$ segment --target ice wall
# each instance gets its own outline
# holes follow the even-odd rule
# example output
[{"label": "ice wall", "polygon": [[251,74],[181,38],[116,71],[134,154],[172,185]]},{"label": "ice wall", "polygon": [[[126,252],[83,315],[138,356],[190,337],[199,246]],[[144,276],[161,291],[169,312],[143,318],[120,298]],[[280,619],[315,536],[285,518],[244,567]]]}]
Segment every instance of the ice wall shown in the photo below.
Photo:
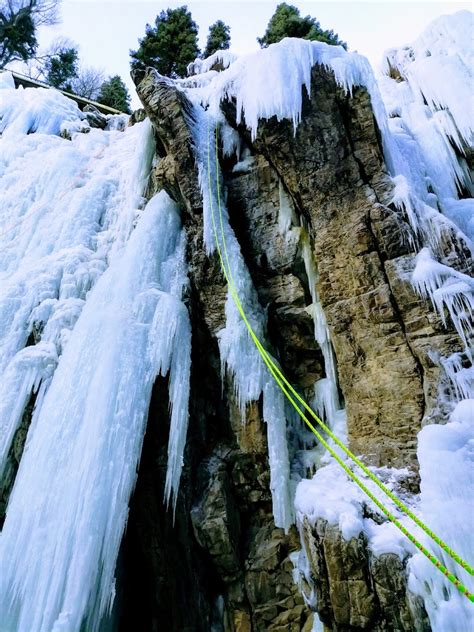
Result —
[{"label": "ice wall", "polygon": [[[418,456],[421,480],[421,502],[420,509],[427,522],[436,533],[445,534],[451,546],[468,562],[474,561],[474,541],[472,537],[471,518],[474,514],[474,399],[465,399],[456,405],[446,425],[428,425],[419,433]],[[417,552],[410,561],[409,585],[412,590],[423,597],[433,629],[440,632],[455,632],[474,629],[474,606],[448,582],[439,581],[438,572],[426,558]],[[473,594],[474,590],[474,579],[450,559],[439,546],[435,546],[434,551],[439,560],[465,584]]]},{"label": "ice wall", "polygon": [[[470,277],[449,267],[451,235],[455,234],[468,251],[474,252],[474,204],[472,184],[472,165],[468,161],[472,153],[474,125],[472,116],[474,97],[472,91],[474,54],[472,44],[473,14],[467,10],[434,20],[416,41],[399,49],[391,49],[385,52],[384,73],[379,82],[388,113],[392,142],[401,159],[399,173],[395,178],[394,204],[406,213],[416,235],[419,251],[412,279],[415,290],[430,300],[444,323],[448,316],[463,341],[465,358],[472,363],[472,331],[474,297],[474,284]],[[472,393],[474,382],[465,370],[455,371],[456,357],[439,360],[455,393],[466,392],[466,380],[471,381],[467,391]]]},{"label": "ice wall", "polygon": [[[128,513],[128,504],[135,482],[153,383],[157,375],[169,374],[171,415],[165,498],[174,504],[181,472],[188,417],[191,324],[181,296],[187,281],[184,254],[185,244],[178,209],[163,191],[145,206],[143,197],[154,149],[150,124],[146,121],[123,132],[90,130],[88,134],[73,134],[71,142],[55,136],[64,124],[81,118],[76,106],[54,91],[14,91],[5,80],[0,95],[0,119],[3,131],[0,141],[0,228],[1,252],[0,337],[2,365],[0,421],[1,454],[4,458],[32,387],[39,390],[25,449],[13,488],[0,541],[0,632],[69,632],[80,629],[97,630],[113,600],[115,564]],[[54,124],[46,115],[52,103]]]}]

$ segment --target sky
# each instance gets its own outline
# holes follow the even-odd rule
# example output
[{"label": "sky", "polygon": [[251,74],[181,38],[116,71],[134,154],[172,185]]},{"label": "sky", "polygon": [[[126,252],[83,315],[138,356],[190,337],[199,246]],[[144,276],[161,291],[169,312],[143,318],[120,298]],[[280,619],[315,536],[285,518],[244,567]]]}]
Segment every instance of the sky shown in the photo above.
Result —
[{"label": "sky", "polygon": [[[221,0],[217,2],[203,2],[199,0],[157,2],[156,0],[62,0],[61,13],[61,23],[55,27],[44,28],[40,33],[40,45],[47,47],[57,37],[66,37],[79,45],[80,59],[85,65],[99,67],[108,75],[119,74],[125,81],[132,95],[132,107],[139,107],[139,102],[129,75],[129,50],[137,47],[139,38],[144,35],[146,23],[153,23],[156,16],[161,10],[186,4],[199,27],[200,48],[204,48],[209,26],[220,18],[231,27],[231,50],[240,54],[258,50],[256,38],[265,32],[266,26],[278,3],[272,0],[256,2],[248,0]],[[358,0],[341,0],[302,2],[286,0],[298,7],[303,15],[311,15],[319,20],[323,28],[332,29],[349,45],[349,49],[365,55],[375,67],[379,64],[385,49],[404,45],[416,38],[430,21],[441,15],[472,8],[472,3],[466,2],[446,1],[442,2],[397,0],[375,0],[362,2]]]}]

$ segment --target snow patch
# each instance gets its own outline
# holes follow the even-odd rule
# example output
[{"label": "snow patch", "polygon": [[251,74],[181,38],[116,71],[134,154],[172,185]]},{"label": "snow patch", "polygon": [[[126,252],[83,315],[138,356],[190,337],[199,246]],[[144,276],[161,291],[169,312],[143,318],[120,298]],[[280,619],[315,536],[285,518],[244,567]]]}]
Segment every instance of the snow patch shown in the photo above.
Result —
[{"label": "snow patch", "polygon": [[80,111],[76,103],[63,95],[58,90],[43,88],[28,88],[24,89],[5,89],[0,92],[0,133],[4,136],[10,135],[39,133],[60,135],[61,125],[66,121],[75,121],[84,119],[85,115]]},{"label": "snow patch", "polygon": [[[474,511],[474,399],[468,399],[458,403],[452,413],[448,425],[426,425],[419,434],[418,448],[421,482],[421,516],[462,558],[471,563],[474,558],[474,541],[472,537],[472,518]],[[474,629],[474,609],[468,601],[451,583],[444,579],[433,565],[419,552],[409,562],[410,573],[409,584],[410,589],[423,597],[433,629],[438,632],[456,632],[460,629]],[[446,567],[457,576],[472,593],[474,589],[474,579],[452,560],[442,549],[425,538],[425,542]]]}]

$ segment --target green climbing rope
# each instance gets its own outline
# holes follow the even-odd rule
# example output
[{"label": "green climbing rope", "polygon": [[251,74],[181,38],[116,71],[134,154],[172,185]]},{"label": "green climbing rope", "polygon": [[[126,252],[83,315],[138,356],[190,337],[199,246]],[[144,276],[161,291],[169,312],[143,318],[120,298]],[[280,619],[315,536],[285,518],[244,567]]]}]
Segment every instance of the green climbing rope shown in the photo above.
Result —
[{"label": "green climbing rope", "polygon": [[474,603],[474,597],[456,576],[452,573],[422,544],[401,523],[375,496],[334,450],[308,419],[293,397],[294,396],[301,406],[311,415],[321,428],[334,442],[395,504],[402,511],[416,524],[458,564],[470,574],[474,576],[474,569],[428,527],[350,451],[320,418],[290,384],[261,343],[249,322],[236,291],[228,256],[224,231],[218,167],[218,137],[217,128],[214,133],[215,143],[216,186],[221,238],[227,266],[225,265],[219,240],[211,194],[212,187],[211,174],[210,129],[208,129],[208,148],[207,157],[209,196],[214,234],[221,267],[233,299],[254,343],[271,374],[291,404],[309,428],[347,474],[374,503],[383,513],[443,574],[461,593]]}]

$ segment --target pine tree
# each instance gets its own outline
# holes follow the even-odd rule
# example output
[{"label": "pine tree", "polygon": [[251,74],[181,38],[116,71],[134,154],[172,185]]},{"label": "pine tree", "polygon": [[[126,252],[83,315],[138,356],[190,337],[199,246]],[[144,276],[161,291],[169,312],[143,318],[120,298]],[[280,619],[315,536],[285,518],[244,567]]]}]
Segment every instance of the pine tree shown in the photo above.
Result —
[{"label": "pine tree", "polygon": [[46,82],[50,85],[59,89],[65,90],[73,92],[73,79],[77,77],[78,73],[78,51],[74,48],[64,48],[46,60],[44,69]]},{"label": "pine tree", "polygon": [[301,17],[299,9],[292,5],[285,3],[281,3],[277,7],[275,12],[269,22],[265,33],[262,38],[256,38],[262,48],[267,47],[271,44],[277,42],[286,37],[295,37],[310,40],[315,40],[335,45],[341,45],[347,49],[347,44],[341,41],[336,33],[332,30],[323,30],[317,20],[309,16]]},{"label": "pine tree", "polygon": [[198,37],[198,28],[186,6],[175,9],[168,9],[157,16],[154,28],[147,23],[145,37],[139,40],[139,47],[137,51],[130,51],[132,68],[151,66],[157,69],[160,74],[171,77],[182,77],[186,75],[187,65],[199,56]]},{"label": "pine tree", "polygon": [[220,20],[219,20],[209,27],[209,32],[205,49],[203,54],[203,58],[207,58],[218,50],[225,50],[230,48],[230,27]]},{"label": "pine tree", "polygon": [[38,26],[55,24],[57,21],[59,0],[0,0],[0,69],[4,68],[7,64],[13,61],[28,61],[35,56],[38,45],[36,34]]},{"label": "pine tree", "polygon": [[0,69],[11,61],[15,60],[26,61],[35,55],[38,44],[36,37],[36,27],[31,12],[27,9],[21,8],[15,13],[7,11],[7,7],[0,7]]},{"label": "pine tree", "polygon": [[98,102],[126,113],[130,114],[130,96],[127,88],[119,75],[116,75],[103,82],[97,99]]}]

